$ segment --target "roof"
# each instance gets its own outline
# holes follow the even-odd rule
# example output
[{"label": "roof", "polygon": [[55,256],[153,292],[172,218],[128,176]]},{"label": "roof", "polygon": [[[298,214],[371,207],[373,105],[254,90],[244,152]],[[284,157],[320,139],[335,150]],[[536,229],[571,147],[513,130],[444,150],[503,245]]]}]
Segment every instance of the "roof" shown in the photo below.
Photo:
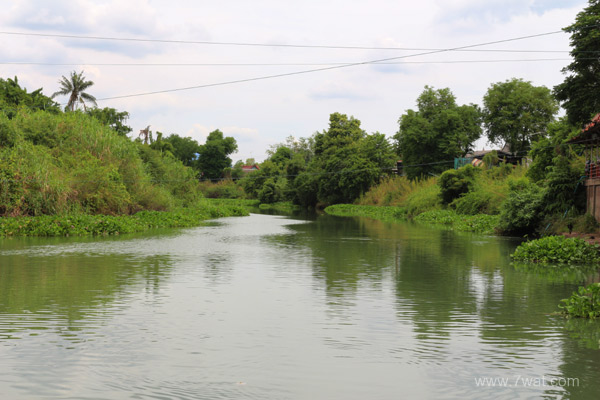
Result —
[{"label": "roof", "polygon": [[591,122],[586,125],[578,135],[568,140],[567,142],[572,144],[581,143],[596,144],[600,142],[600,112],[592,118]]},{"label": "roof", "polygon": [[253,165],[242,165],[242,171],[249,171],[258,170],[260,169],[257,163]]},{"label": "roof", "polygon": [[466,157],[471,158],[476,158],[480,159],[484,157],[486,155],[494,151],[496,151],[496,154],[500,156],[509,156],[512,154],[511,153],[504,150],[479,150],[481,151],[473,151],[473,152],[466,155]]}]

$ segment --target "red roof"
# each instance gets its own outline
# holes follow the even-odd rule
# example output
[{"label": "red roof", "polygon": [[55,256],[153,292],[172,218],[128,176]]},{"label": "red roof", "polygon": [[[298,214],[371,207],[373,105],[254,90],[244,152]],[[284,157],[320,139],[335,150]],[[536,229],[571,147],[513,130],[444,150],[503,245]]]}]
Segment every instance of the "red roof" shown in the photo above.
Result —
[{"label": "red roof", "polygon": [[591,122],[586,125],[578,135],[574,137],[567,141],[567,143],[586,143],[590,144],[600,142],[600,112],[592,118]]}]

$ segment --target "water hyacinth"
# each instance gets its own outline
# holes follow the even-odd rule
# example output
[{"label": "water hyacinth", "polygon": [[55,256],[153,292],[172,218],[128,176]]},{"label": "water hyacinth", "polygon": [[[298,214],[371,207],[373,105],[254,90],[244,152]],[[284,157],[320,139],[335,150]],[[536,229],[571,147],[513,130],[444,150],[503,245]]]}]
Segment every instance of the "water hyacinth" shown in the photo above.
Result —
[{"label": "water hyacinth", "polygon": [[590,244],[579,238],[567,238],[563,236],[548,236],[542,238],[521,243],[512,255],[513,259],[519,261],[528,261],[549,264],[572,264],[595,263],[600,263],[599,245]]}]

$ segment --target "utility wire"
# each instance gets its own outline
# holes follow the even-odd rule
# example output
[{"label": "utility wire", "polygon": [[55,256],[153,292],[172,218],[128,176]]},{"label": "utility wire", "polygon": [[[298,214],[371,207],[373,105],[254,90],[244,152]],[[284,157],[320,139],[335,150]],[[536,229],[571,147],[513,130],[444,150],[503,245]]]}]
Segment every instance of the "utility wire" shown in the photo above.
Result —
[{"label": "utility wire", "polygon": [[[0,65],[25,65],[48,66],[122,66],[142,67],[147,66],[185,67],[208,66],[228,67],[233,66],[249,67],[256,66],[332,66],[345,65],[349,64],[340,62],[334,63],[83,63],[56,63],[34,62],[4,62],[0,61]],[[531,62],[554,61],[570,61],[570,58],[535,58],[531,59],[507,59],[485,60],[451,60],[429,61],[410,61],[388,62],[381,62],[373,63],[373,65],[392,65],[415,64],[443,64],[466,63],[485,63],[508,62]],[[597,58],[585,58],[579,60],[597,60]]]},{"label": "utility wire", "polygon": [[435,54],[484,46],[541,37],[561,33],[561,31],[550,32],[488,42],[445,49],[424,52],[401,56],[378,59],[367,61],[325,67],[293,72],[271,75],[213,83],[179,88],[162,90],[102,98],[98,98],[97,101],[102,101],[135,97],[176,92],[211,87],[229,85],[276,78],[292,76],[345,68],[373,64],[414,57]]},{"label": "utility wire", "polygon": [[[135,42],[154,43],[181,44],[212,45],[221,46],[269,47],[292,48],[340,49],[365,50],[426,51],[446,51],[449,49],[435,48],[388,47],[358,46],[317,45],[270,43],[234,42],[199,41],[187,40],[151,39],[138,38],[116,37],[93,36],[61,34],[39,33],[0,31],[1,35],[44,37],[48,37],[74,39]],[[563,33],[563,30],[530,36],[534,37],[548,35],[559,33]],[[454,49],[454,51],[487,51],[485,50],[478,50]],[[513,51],[511,50],[486,50],[489,51]],[[503,41],[489,43],[491,44],[502,43]]]}]

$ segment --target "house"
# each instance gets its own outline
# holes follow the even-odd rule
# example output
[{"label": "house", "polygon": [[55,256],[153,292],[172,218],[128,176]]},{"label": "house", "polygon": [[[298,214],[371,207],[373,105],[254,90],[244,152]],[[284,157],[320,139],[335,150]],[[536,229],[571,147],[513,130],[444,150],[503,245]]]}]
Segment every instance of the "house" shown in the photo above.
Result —
[{"label": "house", "polygon": [[524,156],[519,156],[515,155],[510,151],[510,147],[506,144],[502,149],[498,150],[485,150],[475,151],[468,153],[465,157],[461,158],[454,158],[454,168],[457,169],[465,165],[470,164],[476,166],[480,166],[483,164],[483,160],[485,156],[495,151],[499,161],[499,162],[506,163],[514,164],[515,165],[520,163]]},{"label": "house", "polygon": [[585,126],[579,134],[567,141],[567,143],[583,145],[586,158],[585,174],[586,200],[586,212],[594,216],[597,221],[600,221],[600,114],[597,114],[590,123]]},{"label": "house", "polygon": [[258,164],[254,164],[252,165],[242,165],[242,172],[243,174],[247,174],[252,172],[260,170],[259,166]]}]

